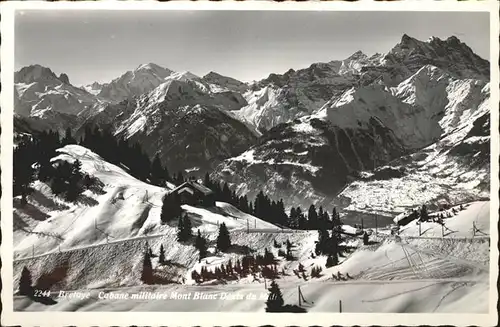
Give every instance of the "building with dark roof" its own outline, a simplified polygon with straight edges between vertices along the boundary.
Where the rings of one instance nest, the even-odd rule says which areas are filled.
[[[181,204],[186,204],[196,206],[201,206],[208,207],[215,206],[215,195],[213,191],[207,187],[195,181],[191,180],[184,183],[179,186],[170,192],[170,194],[178,194]]]

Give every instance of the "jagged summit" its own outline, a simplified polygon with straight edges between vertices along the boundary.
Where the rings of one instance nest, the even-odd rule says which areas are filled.
[[[61,73],[59,77],[59,80],[63,81],[62,82],[66,84],[70,84],[69,78],[67,74],[63,73]]]
[[[42,80],[53,80],[58,79],[56,74],[49,68],[42,66],[38,64],[27,66],[14,73],[14,77],[15,83],[27,83],[27,84]]]
[[[356,60],[368,58],[368,56],[360,50],[358,50],[346,59],[347,60]]]
[[[223,88],[220,90],[225,89],[238,92],[242,92],[247,91],[248,85],[238,80],[231,77],[225,76],[213,71],[212,71],[202,77],[202,80],[213,85]]]

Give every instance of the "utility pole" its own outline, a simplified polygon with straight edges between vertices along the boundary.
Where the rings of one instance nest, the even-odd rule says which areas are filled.
[[[421,236],[421,223],[419,223],[419,236]]]
[[[471,223],[473,224],[473,237],[475,237],[476,228],[475,227],[475,222]]]
[[[300,286],[298,286],[298,294],[299,306],[301,306],[301,295]]]
[[[342,302],[343,301],[339,300],[339,313],[342,313]]]
[[[264,279],[265,288],[267,291],[267,284],[265,276]]]

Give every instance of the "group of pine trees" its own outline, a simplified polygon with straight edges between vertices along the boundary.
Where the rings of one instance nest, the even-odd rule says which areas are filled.
[[[219,183],[211,179],[207,172],[204,179],[204,185],[209,188],[214,192],[217,201],[226,202],[231,204],[238,208],[239,210],[276,225],[287,227],[294,229],[313,230],[326,226],[328,228],[332,228],[339,215],[334,207],[331,216],[321,206],[317,209],[314,205],[310,206],[306,215],[300,206],[291,208],[289,215],[286,212],[283,200],[281,199],[277,201],[273,200],[261,191],[257,195],[253,201],[249,200],[246,195],[242,196],[238,196],[235,191],[231,191],[227,183]]]
[[[191,276],[197,283],[217,279],[221,280],[222,279],[228,280],[229,279],[243,278],[249,275],[261,274],[263,278],[272,279],[278,278],[280,273],[277,267],[277,262],[273,254],[266,248],[263,255],[246,255],[240,260],[238,259],[234,264],[230,259],[227,264],[222,264],[211,269],[203,267],[200,272],[193,270]]]
[[[64,198],[68,201],[75,201],[84,190],[98,188],[103,185],[95,178],[89,175],[85,174],[81,171],[81,163],[78,159],[71,163],[62,159],[55,163],[50,160],[57,155],[56,150],[69,141],[67,136],[60,140],[58,132],[41,132],[37,138],[24,138],[18,143],[13,152],[13,186],[14,196],[21,196],[21,202],[23,205],[27,202],[26,198],[32,191],[30,184],[37,179],[50,185],[53,193]]]
[[[329,267],[337,265],[339,261],[339,257],[343,252],[340,244],[342,240],[342,223],[339,215],[334,209],[333,214],[334,218],[331,223],[320,223],[318,230],[318,241],[316,242],[315,253],[318,255],[322,254],[327,256],[326,267]],[[329,233],[327,228],[331,225],[331,232]]]

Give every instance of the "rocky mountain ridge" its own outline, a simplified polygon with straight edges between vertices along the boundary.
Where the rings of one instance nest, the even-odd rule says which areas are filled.
[[[154,64],[141,65],[107,84],[95,83],[82,89],[71,85],[66,75],[58,76],[41,66],[16,72],[16,114],[34,121],[43,121],[39,126],[63,127],[72,126],[81,133],[86,125],[109,126],[116,136],[140,142],[151,157],[158,154],[172,170],[182,170],[198,174],[215,169],[212,176],[228,181],[238,192],[253,195],[261,189],[287,201],[287,205],[317,202],[329,206],[343,194],[342,203],[353,203],[350,186],[368,176],[379,176],[378,169],[407,156],[426,157],[432,152],[432,158],[415,166],[428,168],[443,158],[460,166],[465,175],[466,163],[476,162],[474,170],[467,179],[480,178],[489,168],[484,159],[486,149],[489,107],[489,63],[475,54],[469,47],[454,37],[443,40],[437,38],[421,41],[404,35],[399,43],[385,54],[367,55],[359,51],[345,59],[313,64],[307,68],[274,75],[250,85],[214,72],[199,77],[189,72],[175,72]],[[397,166],[388,170],[400,171]]]

